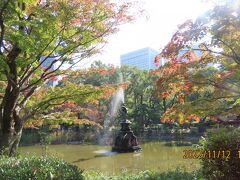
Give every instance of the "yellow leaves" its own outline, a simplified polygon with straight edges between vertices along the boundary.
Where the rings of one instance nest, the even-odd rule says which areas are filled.
[[[188,123],[192,121],[196,121],[195,122],[199,123],[201,119],[198,115],[194,114],[190,114],[190,115],[187,113],[183,111],[179,111],[177,110],[171,109],[171,111],[166,112],[162,118],[161,117],[161,122],[166,123],[178,122],[179,124],[183,124]]]
[[[49,127],[49,129],[59,129],[60,125],[56,124],[51,124]]]
[[[174,88],[175,86],[175,84],[174,83],[170,83],[167,85],[171,88]]]
[[[222,75],[220,74],[215,74],[214,77],[217,81],[218,80],[222,78]]]
[[[161,118],[161,122],[166,123],[171,123],[176,121],[177,118],[178,120],[178,114],[175,108],[173,107],[172,107],[168,109],[167,110],[163,115]]]
[[[178,121],[180,124],[184,124],[185,122],[185,117],[183,113],[181,111],[178,115]]]
[[[73,124],[78,125],[91,125],[96,126],[102,129],[103,128],[100,124],[93,121],[91,121],[87,119],[77,119],[73,121]]]
[[[0,81],[0,87],[5,87],[6,86],[6,82],[4,81]]]
[[[42,126],[44,122],[44,120],[40,118],[38,119],[31,119],[27,121],[24,125],[24,128],[33,128],[38,129],[38,127]]]
[[[198,114],[194,112],[194,109],[191,109],[190,104],[183,104],[185,105],[177,104],[177,105],[175,104],[174,106],[168,109],[167,110],[163,115],[161,119],[161,122],[169,123],[178,122],[180,124],[184,124],[189,123],[193,121],[198,122],[196,123],[200,122],[201,118],[202,117],[198,115],[200,112]]]
[[[199,87],[195,85],[194,87],[193,85],[192,91],[194,92],[198,92],[199,88]]]

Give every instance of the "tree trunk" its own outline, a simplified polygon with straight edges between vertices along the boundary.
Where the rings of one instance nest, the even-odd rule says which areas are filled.
[[[20,118],[18,114],[20,112],[15,109],[14,109],[9,117],[5,119],[3,119],[3,122],[7,120],[6,125],[3,124],[1,131],[0,146],[0,154],[3,154],[9,156],[14,156],[16,153],[17,148],[19,144],[21,138],[23,126],[23,122],[21,118]]]
[[[166,104],[166,98],[163,98],[163,109],[164,113],[165,113],[167,109]]]
[[[2,133],[2,135],[0,141],[0,148],[1,154],[9,156],[13,156],[16,155],[16,151],[19,144],[21,138],[22,132],[23,127],[17,127],[19,128],[17,132],[13,129],[12,128],[11,132],[7,133]]]

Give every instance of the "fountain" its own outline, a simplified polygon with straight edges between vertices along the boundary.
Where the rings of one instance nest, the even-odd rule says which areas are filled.
[[[123,120],[120,122],[121,126],[120,132],[118,134],[116,138],[114,146],[112,147],[112,151],[114,152],[118,152],[122,153],[127,152],[132,152],[141,151],[141,148],[138,143],[137,138],[134,134],[130,127],[131,122],[128,120],[127,119],[127,109],[123,104],[121,109]]]
[[[124,92],[123,88],[119,88],[117,92],[116,93],[112,98],[111,102],[110,103],[109,110],[106,117],[104,121],[103,130],[103,134],[100,138],[102,139],[99,139],[99,144],[104,145],[110,145],[112,142],[112,134],[113,136],[112,127],[113,125],[119,109],[120,109],[122,102],[124,102]]]

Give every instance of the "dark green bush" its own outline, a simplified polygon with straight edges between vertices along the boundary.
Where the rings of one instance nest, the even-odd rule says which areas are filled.
[[[44,157],[36,157],[20,158],[10,157],[12,158],[6,157],[1,157],[0,160],[0,179],[3,180],[29,180],[27,179],[36,180],[46,180],[50,179],[61,180],[79,180],[83,179],[82,172],[82,170],[79,170],[77,166],[73,165],[70,164],[58,158],[46,156]]]
[[[240,146],[240,129],[238,128],[222,128],[224,129],[213,130],[209,132],[208,131],[207,137],[204,141],[203,139],[201,143],[203,146],[202,152],[206,152],[206,157],[202,159],[202,172],[205,178],[210,179],[226,180],[224,179],[232,180],[239,179],[240,177],[240,160],[239,156]],[[215,150],[215,158],[214,155],[213,150],[214,152]],[[210,151],[210,155],[209,157],[209,153]]]

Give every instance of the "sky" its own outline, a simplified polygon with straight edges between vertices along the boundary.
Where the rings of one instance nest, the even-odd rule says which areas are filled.
[[[141,8],[145,10],[145,15],[136,19],[133,23],[129,23],[121,26],[119,32],[110,36],[108,39],[108,44],[102,49],[102,53],[90,59],[85,60],[81,65],[88,66],[95,60],[100,60],[104,63],[108,64],[112,64],[116,66],[120,66],[120,55],[139,49],[147,47],[150,47],[158,51],[166,45],[169,41],[174,32],[177,30],[177,26],[189,19],[195,19],[213,6],[208,0],[139,0],[139,5],[141,5]]]

